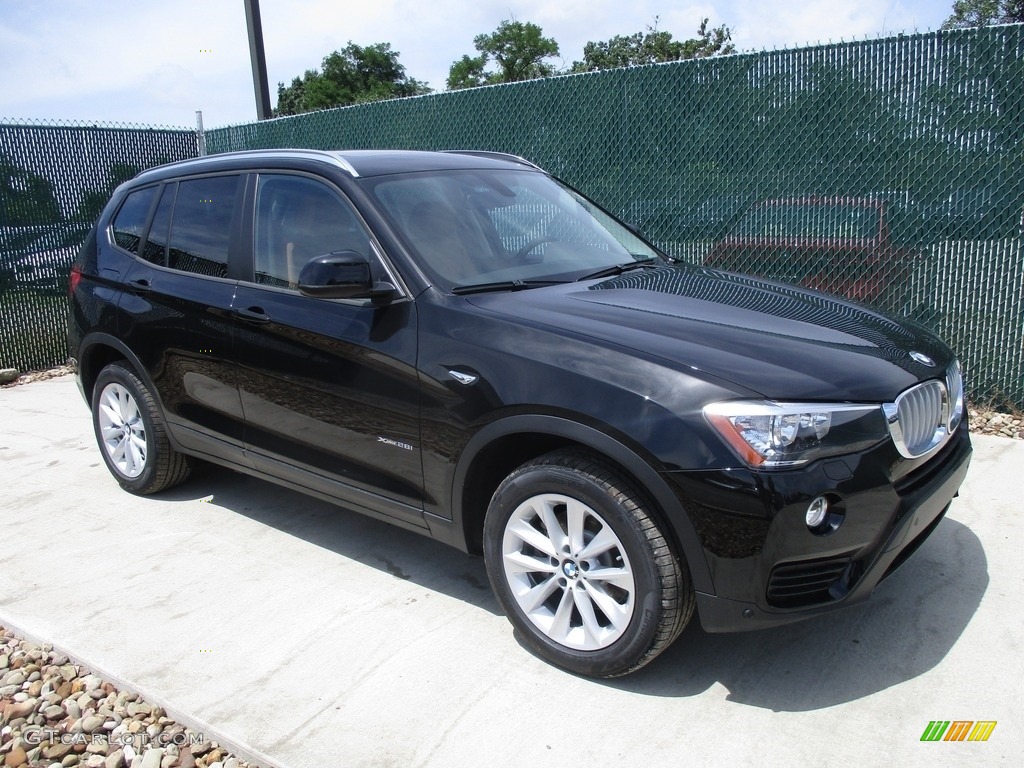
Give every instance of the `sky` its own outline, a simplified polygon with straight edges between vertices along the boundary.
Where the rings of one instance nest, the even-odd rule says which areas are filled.
[[[260,0],[271,102],[276,104],[277,85],[318,66],[324,56],[352,42],[365,46],[388,41],[408,75],[443,91],[450,64],[466,54],[475,55],[473,36],[493,31],[505,19],[536,23],[559,44],[563,68],[582,58],[584,44],[655,27],[683,40],[694,36],[701,19],[708,16],[711,26],[727,25],[739,52],[772,49],[937,29],[951,12],[951,0],[628,0]],[[197,110],[201,110],[206,129],[255,121],[256,110],[243,0],[0,0],[0,121],[69,121],[195,127]]]

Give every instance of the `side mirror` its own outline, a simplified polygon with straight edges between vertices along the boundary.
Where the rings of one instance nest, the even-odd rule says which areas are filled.
[[[397,291],[390,282],[373,282],[368,258],[354,251],[346,250],[317,256],[306,263],[300,272],[298,289],[304,295],[320,298],[357,299],[362,298],[383,299],[391,296]]]

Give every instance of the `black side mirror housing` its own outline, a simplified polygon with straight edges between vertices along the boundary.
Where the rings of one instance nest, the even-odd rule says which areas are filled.
[[[344,299],[385,299],[394,295],[396,288],[390,282],[374,281],[372,275],[368,258],[354,251],[346,250],[326,254],[315,257],[306,263],[300,272],[298,290],[309,297]]]

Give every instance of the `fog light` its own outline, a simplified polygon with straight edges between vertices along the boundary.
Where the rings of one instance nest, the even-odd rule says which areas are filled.
[[[829,509],[829,504],[827,498],[823,496],[818,496],[810,504],[807,510],[805,518],[807,526],[812,530],[819,529],[824,523],[828,515]]]

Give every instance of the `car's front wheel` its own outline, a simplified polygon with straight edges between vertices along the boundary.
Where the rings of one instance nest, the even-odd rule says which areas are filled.
[[[567,670],[594,677],[611,677],[632,672],[650,661],[677,637],[693,613],[694,597],[689,577],[643,497],[614,470],[584,454],[560,450],[520,466],[502,482],[492,498],[485,521],[484,548],[489,578],[499,602],[528,645],[540,656]]]
[[[187,457],[175,451],[169,443],[162,414],[149,390],[134,372],[120,363],[111,363],[100,372],[93,390],[92,413],[94,430],[101,453],[110,472],[125,490],[142,495],[155,493],[179,484],[187,478],[190,468]]]

